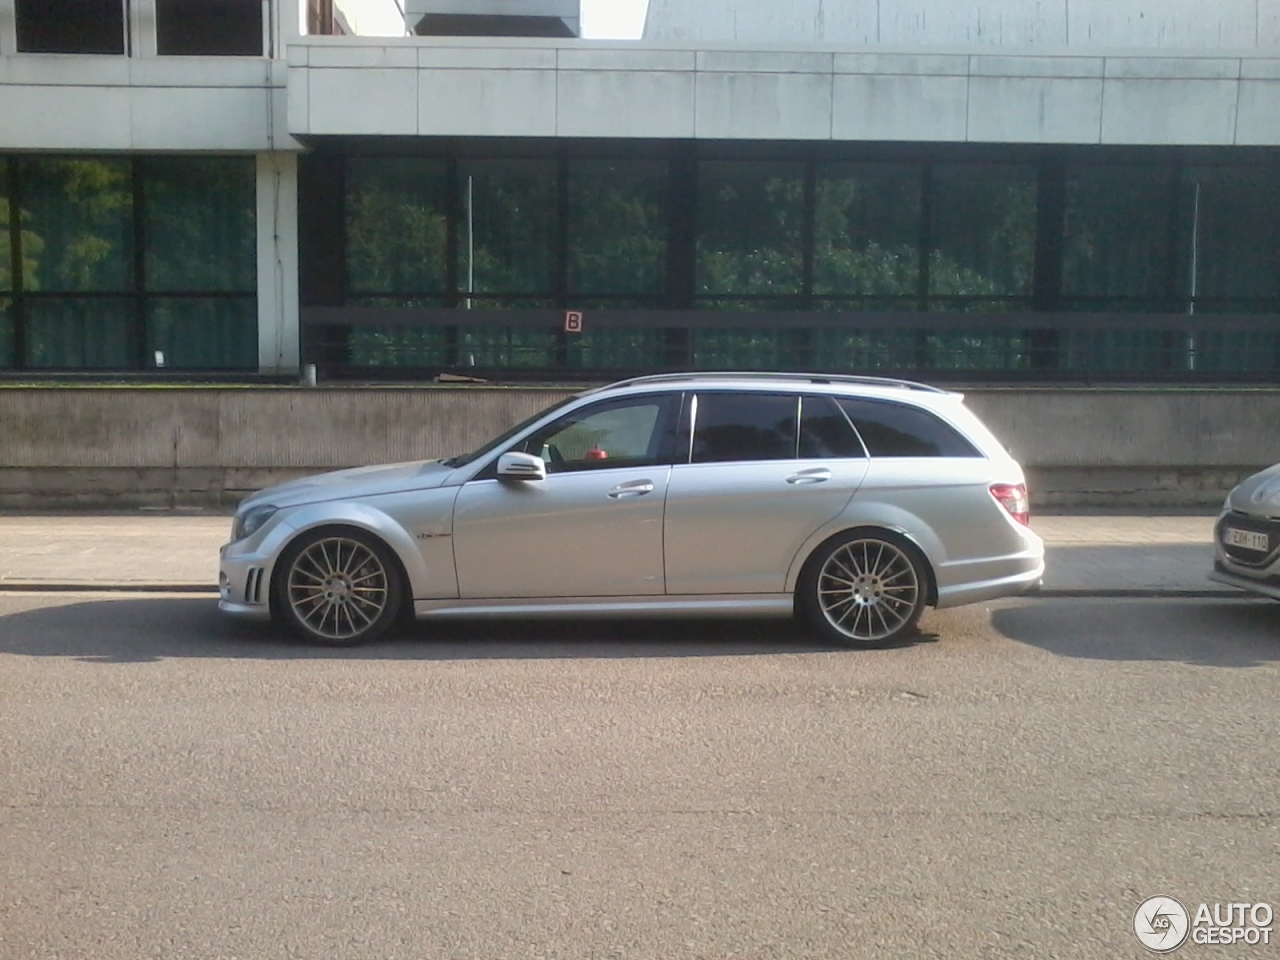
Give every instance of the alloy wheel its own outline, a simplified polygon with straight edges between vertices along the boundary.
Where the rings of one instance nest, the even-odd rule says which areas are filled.
[[[317,638],[335,642],[350,642],[360,638],[381,623],[391,600],[390,574],[385,563],[369,545],[348,537],[331,536],[315,540],[300,551],[289,568],[286,586],[286,596],[292,612],[300,626]]]
[[[893,543],[875,538],[854,539],[838,546],[827,556],[818,573],[816,586],[818,606],[824,619],[836,632],[860,644],[882,643],[891,639],[911,626],[919,615],[921,607],[921,580],[915,564],[905,551]]]

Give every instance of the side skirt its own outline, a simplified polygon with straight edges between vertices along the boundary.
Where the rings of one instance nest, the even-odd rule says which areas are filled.
[[[686,597],[674,596],[601,598],[511,599],[458,599],[418,600],[414,602],[415,615],[422,619],[504,617],[589,618],[640,617],[718,617],[722,618],[751,617],[790,617],[793,611],[792,594],[753,594]]]

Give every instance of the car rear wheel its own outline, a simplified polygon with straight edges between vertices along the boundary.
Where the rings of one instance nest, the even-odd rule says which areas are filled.
[[[282,555],[275,579],[274,611],[297,634],[307,640],[333,646],[348,646],[370,641],[385,635],[401,615],[404,594],[398,565],[388,548],[377,539],[360,531],[327,529],[304,534]]]
[[[813,625],[828,639],[846,646],[874,647],[889,644],[914,631],[925,606],[928,594],[925,564],[914,547],[904,539],[885,531],[856,531],[823,544],[807,566],[798,586],[797,604]]]

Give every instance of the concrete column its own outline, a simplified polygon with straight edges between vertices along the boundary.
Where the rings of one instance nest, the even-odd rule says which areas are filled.
[[[130,40],[129,49],[133,57],[156,57],[158,52],[157,35],[157,23],[156,0],[132,0],[128,7],[129,22],[127,26]]]
[[[287,59],[287,46],[298,41],[305,33],[307,0],[274,0],[272,7],[272,22],[275,41],[270,55],[277,59]]]
[[[257,222],[259,370],[266,374],[298,374],[300,369],[300,341],[298,267],[297,161],[296,154],[277,152],[257,155]]]
[[[15,53],[17,48],[16,39],[16,0],[0,0],[0,55],[9,55]]]

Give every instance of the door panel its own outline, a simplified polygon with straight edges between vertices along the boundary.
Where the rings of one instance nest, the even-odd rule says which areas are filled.
[[[453,540],[460,595],[464,599],[495,598],[592,597],[659,595],[664,591],[662,536],[664,503],[671,467],[660,465],[551,474],[543,481],[476,480],[463,485],[455,505]]]
[[[668,594],[773,593],[784,591],[787,572],[800,546],[817,529],[839,515],[857,490],[868,468],[866,459],[832,459],[818,460],[781,460],[745,463],[706,463],[678,465],[672,469],[665,519],[667,590]]]

